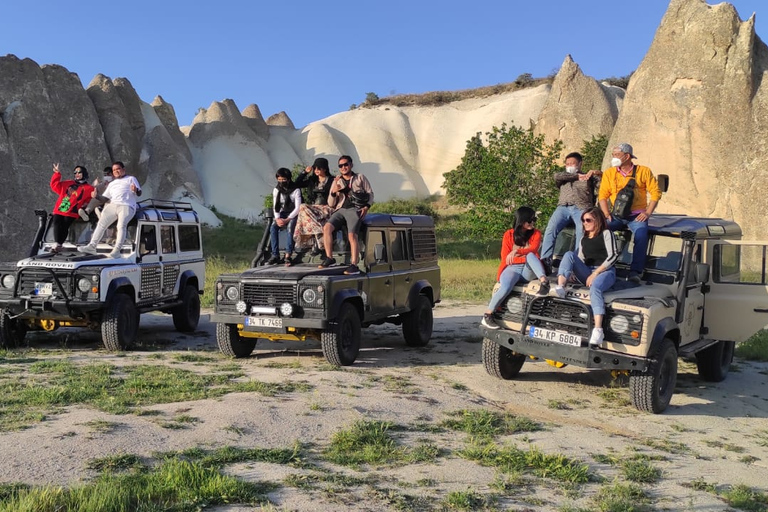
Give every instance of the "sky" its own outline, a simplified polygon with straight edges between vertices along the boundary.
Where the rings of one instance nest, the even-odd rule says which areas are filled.
[[[297,128],[350,108],[364,101],[370,91],[382,97],[394,94],[460,90],[511,82],[524,72],[542,78],[558,70],[568,53],[587,75],[600,79],[627,75],[639,66],[668,6],[668,0],[645,0],[634,2],[598,0],[477,0],[473,2],[446,2],[410,0],[387,1],[223,0],[216,1],[138,0],[126,2],[39,0],[7,0],[2,11],[4,20],[0,27],[0,55],[12,54],[42,64],[58,64],[77,74],[86,87],[96,74],[128,78],[143,101],[150,102],[158,95],[173,105],[180,125],[189,125],[200,107],[206,108],[214,101],[233,99],[241,111],[254,102],[265,117],[284,110]],[[768,14],[767,0],[732,0],[743,21],[756,12],[756,31],[761,37],[763,12]]]

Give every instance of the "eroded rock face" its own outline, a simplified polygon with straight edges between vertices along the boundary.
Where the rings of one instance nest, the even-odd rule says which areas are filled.
[[[257,135],[265,140],[269,138],[269,128],[263,117],[259,108],[256,104],[252,104],[243,109],[242,115],[245,119],[245,120],[251,128]]]
[[[175,111],[172,105],[166,102],[159,94],[153,101],[151,105],[159,119],[161,121],[167,132],[189,164],[192,162],[192,157],[186,141],[186,136],[180,131]]]
[[[768,131],[768,84],[760,80],[768,68],[768,48],[755,34],[753,17],[743,22],[731,4],[708,5],[703,0],[672,0],[646,56],[631,79],[621,112],[610,140],[610,146],[626,141],[633,144],[638,163],[648,165],[656,172],[670,175],[670,193],[664,195],[659,210],[732,218],[743,226],[746,238],[764,237],[765,212],[768,208],[768,197],[759,193],[768,178],[768,154],[762,151]]]
[[[580,149],[585,141],[600,135],[610,136],[619,113],[624,94],[622,89],[601,84],[594,79],[585,75],[568,54],[553,82],[551,92],[542,110],[536,125],[536,132],[544,135],[549,144],[558,139],[563,141],[563,155]]]
[[[39,208],[52,209],[56,199],[49,186],[52,163],[59,162],[63,173],[69,178],[75,165],[82,164],[95,176],[110,158],[96,112],[78,77],[61,66],[49,65],[40,66],[30,59],[19,59],[11,54],[0,58],[0,115],[2,119],[0,130],[0,186],[3,192],[0,196],[0,257],[4,260],[14,259],[27,254],[38,223],[32,210]]]
[[[266,120],[266,124],[270,126],[289,127],[287,128],[296,129],[292,121],[289,117],[286,112],[282,111],[272,115]]]

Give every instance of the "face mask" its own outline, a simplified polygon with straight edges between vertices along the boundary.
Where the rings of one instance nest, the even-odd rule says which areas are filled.
[[[575,166],[567,166],[565,169],[567,173],[572,174],[576,173],[578,170],[579,169]]]
[[[611,164],[612,166],[617,167],[621,166],[622,162],[622,160],[618,158],[614,157],[613,159],[612,157]]]

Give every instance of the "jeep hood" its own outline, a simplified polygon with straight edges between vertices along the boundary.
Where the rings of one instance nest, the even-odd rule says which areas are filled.
[[[19,268],[41,267],[45,268],[62,269],[74,269],[83,266],[96,264],[106,266],[114,264],[128,264],[132,262],[126,258],[113,259],[104,254],[94,255],[82,253],[75,251],[65,251],[57,254],[51,253],[40,254],[20,260],[14,265]]]
[[[330,276],[343,275],[343,271],[348,267],[346,265],[336,266],[323,269],[319,269],[316,265],[310,264],[302,264],[288,267],[280,265],[263,266],[246,270],[240,275],[245,279],[269,279],[292,280],[299,280],[311,275],[316,276]],[[366,275],[362,273],[351,277],[358,277]]]
[[[648,284],[644,283],[638,285],[622,280],[617,280],[613,287],[603,294],[606,304],[619,299],[641,299],[646,297],[669,298],[674,298],[674,293],[670,287],[671,286],[655,283]],[[566,298],[589,300],[589,288],[585,286],[570,284],[566,286]],[[524,286],[524,292],[530,295],[535,295],[538,288],[538,281],[535,280],[528,283]],[[554,289],[554,283],[551,288]]]

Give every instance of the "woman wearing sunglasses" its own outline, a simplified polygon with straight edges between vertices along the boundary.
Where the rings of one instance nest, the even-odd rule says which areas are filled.
[[[584,233],[578,252],[572,251],[565,254],[559,267],[558,278],[558,284],[555,289],[556,294],[563,299],[566,295],[565,285],[572,274],[590,289],[590,300],[594,317],[594,325],[589,342],[590,346],[598,346],[603,342],[604,334],[602,323],[605,313],[605,305],[603,295],[614,283],[616,279],[614,264],[618,258],[618,254],[615,239],[612,232],[608,230],[605,218],[601,210],[595,206],[583,211],[581,217]]]
[[[493,295],[481,322],[483,326],[489,329],[499,329],[493,317],[497,307],[501,304],[521,278],[528,282],[536,276],[540,282],[537,295],[547,295],[549,291],[549,282],[546,276],[544,268],[539,258],[539,250],[542,238],[542,232],[534,227],[536,219],[534,210],[525,206],[517,209],[515,213],[514,228],[507,231],[503,236],[501,255],[501,261],[497,274],[497,280],[500,286]]]

